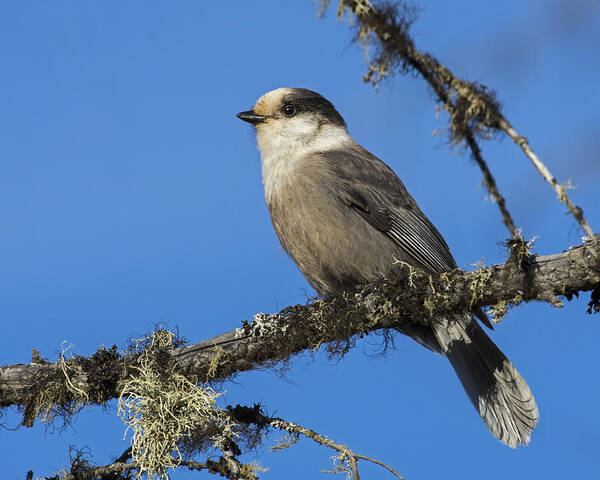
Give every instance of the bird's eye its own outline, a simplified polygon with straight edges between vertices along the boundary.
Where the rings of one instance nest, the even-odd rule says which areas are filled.
[[[290,104],[287,104],[283,106],[282,111],[284,115],[290,117],[296,114],[296,110],[294,106]]]

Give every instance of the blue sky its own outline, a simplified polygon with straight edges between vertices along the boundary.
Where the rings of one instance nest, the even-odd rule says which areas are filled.
[[[506,253],[500,244],[508,236],[495,205],[485,199],[479,170],[462,150],[449,150],[444,138],[431,133],[445,127],[422,80],[401,76],[375,90],[359,80],[365,69],[364,52],[352,44],[347,24],[336,22],[333,7],[325,19],[317,20],[312,0],[203,2],[67,2],[0,2],[0,106],[0,313],[4,326],[0,365],[29,361],[32,348],[53,359],[65,341],[76,354],[89,355],[100,345],[121,345],[162,321],[194,342],[233,329],[257,312],[273,312],[313,295],[304,279],[280,248],[264,206],[258,154],[251,128],[234,117],[268,90],[282,86],[310,87],[330,99],[346,119],[352,136],[392,166],[448,242],[460,266],[466,267],[482,259],[488,264],[502,262]],[[600,475],[600,388],[596,372],[599,319],[585,314],[587,294],[560,309],[533,303],[514,309],[492,335],[530,384],[540,406],[541,420],[529,447],[514,451],[494,440],[473,410],[446,361],[406,338],[397,338],[397,350],[376,358],[378,339],[370,336],[338,363],[320,353],[296,357],[283,381],[275,372],[250,372],[223,386],[228,404],[262,402],[269,412],[311,427],[359,452],[387,462],[409,478],[569,478],[575,468],[582,479]],[[597,232],[600,226],[599,187],[600,66],[595,60],[600,39],[600,13],[592,1],[421,2],[421,14],[413,29],[419,47],[433,53],[457,74],[497,89],[506,115],[562,182],[573,179],[572,197]],[[68,446],[89,447],[96,463],[105,463],[128,447],[114,405],[83,412],[67,431],[46,432],[43,426],[0,431],[0,453],[4,478],[24,478],[27,469],[46,476],[68,464]],[[579,242],[580,230],[524,156],[507,140],[484,143],[484,154],[525,237],[537,236],[536,252],[553,254]],[[326,478],[318,469],[329,467],[329,450],[306,441],[278,454],[261,449],[246,456],[269,468],[260,478]],[[379,468],[361,464],[362,478],[389,478]],[[17,426],[21,418],[10,411],[3,419],[8,427]],[[205,477],[177,471],[173,479]],[[271,446],[280,435],[275,434],[264,443]]]

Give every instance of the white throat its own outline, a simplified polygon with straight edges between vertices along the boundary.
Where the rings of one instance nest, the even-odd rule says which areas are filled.
[[[278,128],[277,121],[272,124],[258,125],[257,132],[257,140],[259,149],[261,153],[262,175],[266,201],[270,204],[270,199],[280,186],[285,186],[287,178],[299,161],[308,154],[324,151],[340,149],[355,142],[344,127],[335,125],[323,125],[319,127],[317,124],[299,119],[292,125],[288,121],[284,128]]]

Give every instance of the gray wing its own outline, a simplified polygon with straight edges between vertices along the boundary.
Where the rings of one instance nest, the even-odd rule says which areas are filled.
[[[339,181],[338,189],[341,200],[357,213],[373,227],[385,233],[401,250],[405,254],[403,260],[412,265],[431,273],[453,270],[457,266],[442,236],[421,211],[401,181],[389,167],[362,147],[357,145],[347,151],[329,151],[321,153]]]
[[[400,248],[404,255],[402,260],[429,273],[438,273],[458,268],[447,244],[436,228],[423,213],[392,169],[361,146],[356,145],[346,151],[330,151],[320,153],[339,180],[338,190],[341,200],[358,214],[373,227],[381,231]],[[489,328],[493,330],[493,326],[481,308],[477,308],[473,312],[476,317]],[[429,345],[425,345],[429,348],[434,349]]]

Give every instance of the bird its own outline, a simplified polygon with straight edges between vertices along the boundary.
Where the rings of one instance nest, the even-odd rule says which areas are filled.
[[[458,268],[445,240],[421,210],[400,179],[390,167],[355,141],[348,131],[345,120],[330,101],[310,89],[283,87],[264,93],[250,110],[238,113],[236,117],[255,126],[257,144],[260,152],[265,199],[273,226],[283,248],[295,262],[302,274],[319,295],[326,297],[387,277],[401,262],[428,274],[438,274]],[[539,419],[538,407],[528,385],[513,365],[479,325],[474,314],[487,326],[492,326],[480,308],[473,312],[436,317],[426,324],[400,325],[396,329],[432,351],[441,354],[448,359],[470,400],[492,434],[503,443],[513,448],[527,444]]]

